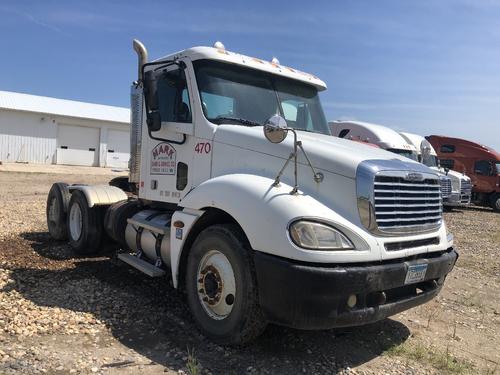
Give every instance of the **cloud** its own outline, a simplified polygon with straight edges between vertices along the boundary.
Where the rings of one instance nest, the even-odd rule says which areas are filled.
[[[11,8],[7,6],[1,6],[0,11],[3,12],[10,13],[16,15],[25,19],[29,22],[36,25],[64,35],[69,36],[69,34],[58,27],[52,24],[42,21],[38,18],[33,15],[33,14],[15,9]]]

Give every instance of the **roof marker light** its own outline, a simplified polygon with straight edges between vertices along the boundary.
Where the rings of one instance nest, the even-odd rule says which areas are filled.
[[[219,41],[216,41],[214,44],[214,48],[225,51],[225,47],[223,43]]]
[[[280,63],[277,57],[273,57],[271,61],[273,64],[279,65]]]

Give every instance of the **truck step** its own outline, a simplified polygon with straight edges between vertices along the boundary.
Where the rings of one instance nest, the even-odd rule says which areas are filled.
[[[151,277],[159,277],[164,276],[166,272],[162,269],[155,266],[151,264],[146,261],[127,253],[120,253],[117,258]]]
[[[165,235],[165,234],[169,233],[170,229],[170,225],[169,227],[161,226],[157,226],[153,224],[149,221],[141,219],[136,219],[130,218],[126,221],[130,224],[137,227],[142,227],[152,232]]]

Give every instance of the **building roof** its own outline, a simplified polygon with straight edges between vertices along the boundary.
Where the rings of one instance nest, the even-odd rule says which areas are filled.
[[[0,91],[0,109],[5,109],[39,113],[96,120],[124,123],[130,123],[130,110],[127,108],[96,104],[56,98],[4,91]]]

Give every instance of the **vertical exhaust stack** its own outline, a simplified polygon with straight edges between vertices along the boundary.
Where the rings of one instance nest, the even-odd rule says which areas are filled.
[[[129,182],[132,183],[139,184],[140,180],[141,149],[142,137],[143,110],[144,102],[142,79],[142,66],[148,62],[148,54],[144,45],[139,40],[135,39],[133,41],[133,48],[138,56],[138,77],[137,82],[134,82],[131,88],[131,109],[130,148],[129,171]]]
[[[133,39],[133,48],[137,54],[138,56],[138,82],[142,82],[142,66],[148,62],[148,53],[143,43],[136,39]]]

